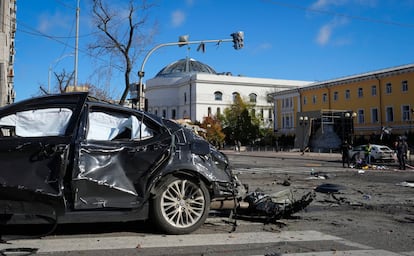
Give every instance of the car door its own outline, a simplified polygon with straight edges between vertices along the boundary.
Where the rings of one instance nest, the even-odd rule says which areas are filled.
[[[63,178],[66,172],[72,138],[84,102],[86,98],[85,94],[67,95],[43,97],[30,100],[8,106],[0,111],[0,199],[3,204],[8,206],[2,209],[10,214],[17,213],[37,215],[62,213],[64,209],[63,188]]]
[[[72,179],[75,209],[120,208],[135,208],[140,207],[146,198],[147,182],[150,176],[167,161],[171,153],[173,138],[163,127],[150,119],[133,111],[129,112],[99,107],[91,107],[85,115],[85,135],[78,144],[76,164],[74,168]]]

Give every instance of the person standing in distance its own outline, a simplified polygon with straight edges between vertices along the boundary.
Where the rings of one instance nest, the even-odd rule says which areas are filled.
[[[406,168],[406,159],[408,150],[408,146],[405,140],[401,137],[398,138],[397,149],[397,157],[399,164],[399,169],[401,170],[405,170]]]

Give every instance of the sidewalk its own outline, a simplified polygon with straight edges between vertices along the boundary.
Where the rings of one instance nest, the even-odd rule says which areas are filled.
[[[342,162],[342,155],[339,153],[328,153],[310,152],[306,152],[302,156],[302,152],[296,151],[250,151],[246,150],[238,152],[234,150],[225,149],[220,151],[229,156],[233,155],[250,156],[270,158],[279,158],[302,159],[311,159],[329,161],[335,161]],[[393,163],[385,164],[391,168],[398,168],[398,161]],[[406,165],[408,170],[414,170],[414,164],[409,161]],[[376,165],[384,165],[384,163],[376,163]]]
[[[239,152],[234,150],[230,150],[226,149],[228,150],[219,150],[222,152],[226,154],[227,155],[239,155],[254,156],[265,157],[288,158],[301,158],[310,159],[315,158],[322,159],[326,159],[342,161],[342,157],[340,153],[326,153],[310,152],[306,152],[302,156],[302,152],[296,151],[297,152],[287,151],[241,151]]]

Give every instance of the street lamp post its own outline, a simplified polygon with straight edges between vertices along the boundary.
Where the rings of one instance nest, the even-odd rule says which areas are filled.
[[[343,125],[342,130],[342,140],[344,143],[345,139],[345,134],[347,134],[347,139],[345,140],[349,141],[347,142],[353,144],[354,126],[354,118],[358,115],[354,112],[352,111],[344,113],[344,117],[345,125]],[[347,131],[343,130],[346,128],[344,127],[347,127]]]
[[[307,117],[309,116],[299,116],[299,125],[301,126],[302,132],[302,150],[305,150],[306,145],[305,144],[306,140],[305,139],[305,131],[307,127],[309,118]]]
[[[71,54],[68,54],[61,56],[53,61],[49,66],[48,73],[48,88],[47,93],[50,93],[51,75],[52,69],[53,69],[53,65],[56,65],[58,62],[67,57],[73,56],[73,53],[69,53]]]
[[[244,32],[240,31],[231,34],[232,39],[222,39],[208,40],[192,41],[188,41],[188,36],[181,36],[178,42],[165,43],[157,45],[148,52],[145,57],[143,61],[140,69],[138,72],[139,79],[137,91],[137,95],[138,99],[137,98],[138,109],[142,110],[142,106],[145,104],[143,93],[144,90],[142,81],[145,74],[144,69],[146,63],[151,54],[158,49],[162,47],[175,45],[182,46],[190,44],[199,44],[204,49],[206,43],[213,43],[230,42],[234,43],[233,47],[237,50],[243,48],[244,44]]]

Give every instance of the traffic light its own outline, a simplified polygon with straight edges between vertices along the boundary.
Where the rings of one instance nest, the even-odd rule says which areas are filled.
[[[233,33],[230,35],[232,36],[234,45],[233,44],[234,49],[238,50],[239,49],[243,48],[244,44],[244,32],[240,31]]]
[[[181,47],[185,45],[188,45],[189,39],[189,35],[181,35],[183,36],[179,36],[179,38],[178,42],[179,42],[178,46]]]

